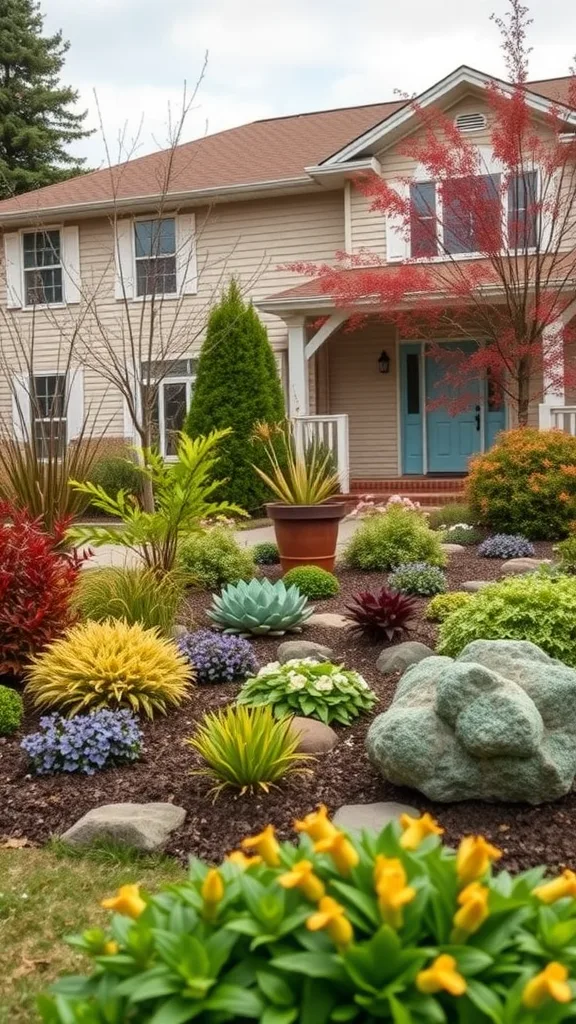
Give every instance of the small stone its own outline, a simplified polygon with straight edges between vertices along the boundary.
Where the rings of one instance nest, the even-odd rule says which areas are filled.
[[[441,546],[442,550],[447,554],[456,554],[465,551],[465,547],[463,545],[450,543],[442,543]]]
[[[176,623],[172,628],[172,637],[177,640],[187,635],[188,631],[184,625]]]
[[[523,558],[510,559],[502,564],[501,569],[502,574],[507,575],[520,575],[536,571],[542,566],[551,564],[551,559],[541,559],[527,557]]]
[[[314,719],[296,716],[292,721],[292,730],[299,734],[298,752],[309,754],[321,754],[330,752],[336,745],[339,737],[331,727]]]
[[[410,666],[418,663],[434,654],[433,650],[426,645],[417,641],[407,641],[384,649],[378,658],[376,665],[378,671],[385,675],[400,671],[402,672]]]
[[[350,624],[350,619],[338,613],[315,613],[307,620],[306,625],[328,628],[341,629],[347,628]]]
[[[104,805],[91,809],[60,837],[71,845],[84,846],[103,839],[109,840],[147,852],[162,849],[166,844],[171,833],[182,825],[186,816],[185,809],[169,803],[150,803],[141,804],[123,803]]]
[[[391,821],[395,820],[405,813],[413,817],[420,817],[420,811],[411,806],[393,802],[375,802],[377,803],[344,805],[335,812],[332,819],[334,825],[349,832],[358,834],[365,830],[369,830],[378,833]]]
[[[282,665],[293,659],[313,658],[317,661],[331,661],[333,657],[333,652],[331,648],[311,641],[301,640],[292,640],[280,643],[277,654],[278,659]]]
[[[465,592],[471,593],[475,593],[479,591],[490,584],[490,581],[475,580],[471,581],[467,581],[460,585],[459,589]]]

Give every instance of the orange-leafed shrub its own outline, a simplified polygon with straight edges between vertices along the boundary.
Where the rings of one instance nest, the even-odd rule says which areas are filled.
[[[567,535],[570,529],[570,524],[576,520],[576,438],[557,430],[541,431],[530,428],[520,428],[501,433],[492,450],[471,460],[468,484],[468,500],[472,511],[480,523],[497,532],[523,535],[532,539],[546,539],[557,540]]]

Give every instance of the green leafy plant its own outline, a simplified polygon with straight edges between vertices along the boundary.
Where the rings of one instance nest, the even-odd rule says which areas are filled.
[[[449,503],[431,511],[428,515],[428,523],[431,529],[440,531],[441,532],[450,527],[459,524],[464,524],[472,526],[477,526],[477,518],[472,512],[468,504],[456,502],[457,503]]]
[[[441,566],[445,564],[445,555],[441,547],[441,537],[430,529],[424,517],[416,511],[408,510],[399,505],[392,505],[382,514],[368,517],[362,521],[346,547],[344,554],[345,561],[350,567],[367,571],[385,571],[407,562],[426,562],[432,565]]]
[[[574,1019],[576,1012],[576,907],[574,875],[569,871],[548,881],[543,867],[516,874],[493,869],[502,852],[481,836],[464,836],[457,851],[440,845],[441,828],[428,813],[417,819],[405,814],[378,834],[368,832],[354,838],[336,829],[323,807],[295,823],[300,842],[278,842],[272,825],[242,841],[243,850],[235,851],[217,868],[192,857],[187,882],[165,885],[156,896],[127,884],[103,903],[112,912],[111,923],[70,940],[75,949],[92,959],[92,973],[61,980],[38,1003],[44,1024],[150,1021],[260,1022],[264,1024],[328,1024],[345,1021],[360,1024],[553,1024]]]
[[[388,579],[389,587],[402,593],[421,596],[428,596],[441,593],[447,590],[447,581],[445,573],[438,567],[425,562],[414,562],[400,565],[391,573]]]
[[[573,534],[554,547],[554,553],[559,557],[559,567],[560,571],[570,574],[576,574],[576,534]]]
[[[282,580],[272,583],[266,579],[262,580],[254,579],[248,583],[244,581],[224,587],[220,595],[213,598],[212,605],[207,614],[217,626],[227,633],[246,633],[274,635],[281,635],[286,632],[299,630],[302,625],[313,613],[313,608],[308,605],[307,598],[294,586],[286,587]]]
[[[519,534],[531,539],[557,540],[569,534],[570,525],[576,518],[576,438],[559,430],[543,431],[525,427],[501,433],[491,450],[470,460],[467,487],[470,506],[479,523],[498,533]]]
[[[24,714],[24,707],[21,695],[13,689],[0,684],[0,735],[4,736],[9,735],[16,731],[20,726],[22,722]]]
[[[502,639],[531,641],[552,656],[576,668],[576,579],[568,576],[557,576],[546,573],[532,573],[503,580],[485,587],[475,595],[472,603],[450,615],[440,627],[439,653],[456,657],[468,643],[478,639]]]
[[[263,443],[269,464],[269,473],[264,472],[257,464],[253,467],[279,502],[291,505],[319,505],[340,491],[339,478],[333,467],[333,459],[330,451],[317,445],[312,445],[305,451],[299,451],[291,424],[272,424],[261,422],[255,426],[254,438]]]
[[[444,622],[447,617],[455,611],[468,606],[473,599],[474,595],[461,591],[454,591],[444,594],[437,594],[428,604],[426,610],[426,617],[429,621],[438,622]]]
[[[178,552],[178,564],[189,576],[194,586],[204,589],[211,590],[226,584],[251,579],[255,573],[255,566],[251,550],[240,545],[236,540],[232,531],[224,527],[217,526],[200,534],[192,535],[183,542]]]
[[[60,709],[71,715],[91,709],[124,707],[152,718],[156,712],[164,713],[172,706],[178,706],[187,697],[194,674],[192,667],[173,642],[159,636],[155,630],[146,630],[138,623],[130,625],[123,620],[108,621],[102,623],[90,621],[71,628],[64,638],[52,642],[42,653],[33,659],[25,692],[37,707]]]
[[[252,550],[252,554],[254,561],[257,565],[276,565],[280,563],[280,557],[278,547],[275,542],[262,542],[253,546]]]
[[[177,461],[173,464],[166,463],[158,453],[150,451],[143,453],[142,477],[152,482],[156,510],[147,513],[127,493],[119,492],[115,498],[109,496],[102,487],[90,482],[72,481],[73,490],[85,495],[100,510],[123,521],[119,526],[96,526],[76,527],[68,532],[72,543],[96,545],[111,544],[125,546],[142,558],[146,566],[159,572],[171,572],[175,566],[179,544],[183,537],[201,529],[201,522],[213,516],[229,513],[244,514],[236,505],[211,500],[215,490],[223,483],[213,478],[218,461],[217,449],[229,431],[214,431],[206,437],[191,438],[180,433],[177,452]]]
[[[269,707],[251,708],[230,706],[205,715],[195,736],[187,741],[208,766],[194,773],[208,777],[216,783],[214,792],[216,796],[227,786],[238,789],[241,795],[262,790],[266,792],[284,777],[303,772],[302,763],[310,760],[309,756],[298,753],[298,735],[292,728],[291,719],[277,720]]]
[[[319,567],[312,565],[301,565],[293,568],[284,575],[283,579],[286,586],[294,585],[299,589],[300,593],[311,599],[318,600],[325,599],[335,596],[339,593],[340,587],[338,580],[333,574]]]
[[[442,541],[444,543],[456,544],[464,546],[473,546],[478,544],[482,541],[483,535],[482,531],[463,523],[459,523],[446,528],[445,530],[441,531]]]
[[[115,456],[99,459],[92,467],[89,478],[91,483],[102,488],[110,498],[115,498],[119,491],[124,490],[127,494],[139,497],[141,489],[142,477],[140,468],[133,459]]]
[[[170,636],[179,609],[183,600],[186,582],[183,573],[173,572],[160,576],[151,569],[130,567],[105,567],[101,568],[87,568],[80,575],[72,601],[72,605],[82,618],[102,622],[108,619],[123,619],[129,624],[139,623],[146,629],[157,628],[162,635]]]
[[[283,665],[273,662],[263,667],[255,677],[245,682],[238,696],[238,704],[254,707],[270,706],[278,717],[295,714],[318,719],[326,724],[334,721],[347,726],[362,713],[372,709],[377,697],[360,674],[329,662],[318,662],[311,658],[289,660]]]

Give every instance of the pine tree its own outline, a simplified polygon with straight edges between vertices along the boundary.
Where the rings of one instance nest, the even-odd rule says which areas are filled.
[[[252,441],[254,425],[259,421],[277,423],[285,417],[283,394],[274,357],[265,328],[252,305],[244,302],[237,283],[233,279],[220,301],[212,310],[208,321],[206,337],[200,355],[195,389],[185,428],[193,436],[204,434],[215,428],[232,427],[233,433],[222,448],[223,455],[217,466],[218,475],[227,479],[225,489],[226,499],[251,512],[256,511],[270,495],[251,465],[265,461],[260,446]]]
[[[92,134],[82,128],[86,113],[71,110],[78,98],[78,92],[60,84],[59,77],[69,45],[59,32],[51,36],[43,36],[43,20],[38,0],[0,0],[0,197],[6,197],[57,182],[82,171],[84,160],[72,156],[67,149],[68,144]]]

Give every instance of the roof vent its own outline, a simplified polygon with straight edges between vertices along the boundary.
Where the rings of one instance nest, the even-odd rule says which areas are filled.
[[[455,120],[455,126],[462,132],[468,132],[479,131],[486,127],[486,116],[481,113],[458,114]]]

